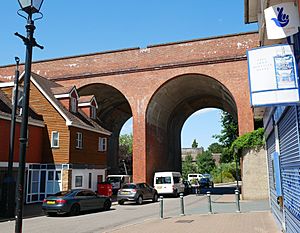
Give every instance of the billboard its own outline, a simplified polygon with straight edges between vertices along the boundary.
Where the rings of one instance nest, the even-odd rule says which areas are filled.
[[[291,45],[273,45],[271,46],[261,47],[247,51],[248,65],[248,72],[250,88],[250,98],[251,106],[264,106],[284,104],[289,104],[299,102],[299,94],[297,70],[295,59]]]

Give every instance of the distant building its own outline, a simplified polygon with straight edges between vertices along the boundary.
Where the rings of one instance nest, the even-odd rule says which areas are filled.
[[[215,163],[218,167],[219,163],[220,165],[221,153],[212,153],[212,156],[215,161]]]
[[[189,155],[191,155],[193,159],[194,163],[196,161],[196,157],[198,154],[202,154],[204,152],[204,148],[202,147],[198,147],[200,148],[184,148],[180,149],[182,150],[182,161],[184,161],[186,156]]]

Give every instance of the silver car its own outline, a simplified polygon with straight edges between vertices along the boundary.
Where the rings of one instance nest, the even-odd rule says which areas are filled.
[[[122,189],[119,190],[117,196],[118,203],[121,205],[125,203],[124,202],[128,201],[135,202],[140,205],[142,204],[144,200],[152,200],[153,202],[157,202],[158,200],[158,195],[156,189],[145,183],[129,183],[124,185],[123,185]]]

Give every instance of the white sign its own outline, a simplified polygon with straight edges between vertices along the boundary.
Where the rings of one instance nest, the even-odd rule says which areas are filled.
[[[299,95],[297,71],[295,59],[291,45],[273,45],[254,49],[247,51],[249,75],[251,106],[264,106],[299,102]]]
[[[298,28],[300,25],[299,18],[299,14],[297,5],[293,2],[288,2],[272,6],[264,10],[266,24],[267,32],[268,39],[276,39],[285,38],[292,35],[297,33],[298,32]]]

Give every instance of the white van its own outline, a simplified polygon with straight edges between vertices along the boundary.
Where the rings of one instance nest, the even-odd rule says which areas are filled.
[[[111,184],[112,184],[113,193],[115,193],[124,185],[122,184],[130,183],[131,181],[131,176],[129,175],[108,175],[106,179],[106,181],[110,183]]]
[[[195,174],[188,174],[188,180],[191,184],[193,186],[199,186],[199,183],[200,179],[204,177],[202,174],[198,173],[193,173]],[[198,182],[193,182],[196,181]]]
[[[154,176],[154,188],[157,190],[158,194],[173,194],[174,196],[178,196],[180,192],[181,193],[184,193],[184,186],[180,172],[156,172]]]

